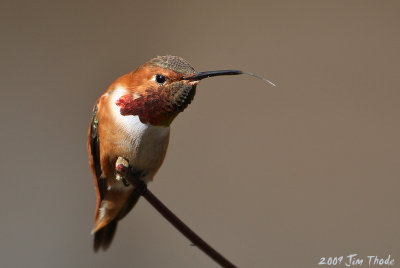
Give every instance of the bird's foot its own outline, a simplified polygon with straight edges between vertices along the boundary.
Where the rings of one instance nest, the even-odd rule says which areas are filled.
[[[130,185],[126,179],[125,177],[127,174],[129,170],[129,162],[125,159],[122,157],[118,157],[117,162],[116,160],[115,166],[117,174],[116,176],[116,180],[121,181],[126,187]]]

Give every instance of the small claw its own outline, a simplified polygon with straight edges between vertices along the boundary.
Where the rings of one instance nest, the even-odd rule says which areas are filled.
[[[124,186],[128,187],[130,185],[125,178],[122,178],[122,183],[123,181]]]

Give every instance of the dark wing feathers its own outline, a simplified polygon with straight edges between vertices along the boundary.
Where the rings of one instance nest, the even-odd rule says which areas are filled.
[[[101,171],[100,156],[100,146],[98,134],[98,127],[97,110],[97,106],[96,104],[93,110],[93,115],[91,124],[89,137],[90,139],[89,144],[90,142],[90,148],[93,168],[94,170],[97,182],[97,186],[101,201],[104,197],[104,196],[106,189],[106,180],[102,179],[101,180],[102,169]]]
[[[97,113],[98,109],[96,104],[93,110],[93,115],[90,128],[89,129],[89,154],[91,166],[95,176],[96,189],[98,196],[97,195],[96,218],[96,222],[97,220],[100,206],[105,194],[107,185],[106,184],[106,179],[101,178],[102,173],[100,159],[100,145],[98,133],[98,122]],[[93,248],[96,253],[101,247],[104,251],[108,248],[114,236],[116,229],[118,221],[117,219],[114,219],[104,227],[96,232],[94,235],[94,241]]]

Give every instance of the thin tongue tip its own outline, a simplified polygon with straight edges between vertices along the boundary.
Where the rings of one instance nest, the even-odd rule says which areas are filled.
[[[252,73],[246,72],[244,72],[242,71],[243,74],[245,74],[255,77],[264,81],[275,87],[276,85],[276,84],[267,79],[263,77]]]

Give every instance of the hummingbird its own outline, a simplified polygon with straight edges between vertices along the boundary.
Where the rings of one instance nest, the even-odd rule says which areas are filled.
[[[116,169],[117,158],[121,157],[129,162],[130,166],[135,170],[135,175],[146,184],[152,180],[162,164],[166,154],[169,141],[171,124],[178,114],[185,110],[194,98],[198,83],[205,78],[224,75],[248,74],[272,83],[264,78],[251,73],[247,73],[239,70],[226,70],[197,72],[184,58],[168,55],[155,57],[131,72],[120,77],[112,83],[97,101],[93,109],[93,114],[88,133],[88,144],[89,161],[94,180],[97,199],[95,213],[95,223],[92,232],[94,239],[93,247],[95,252],[101,249],[106,250],[112,241],[119,221],[127,215],[137,202],[140,196],[140,192],[125,180],[120,178]]]

